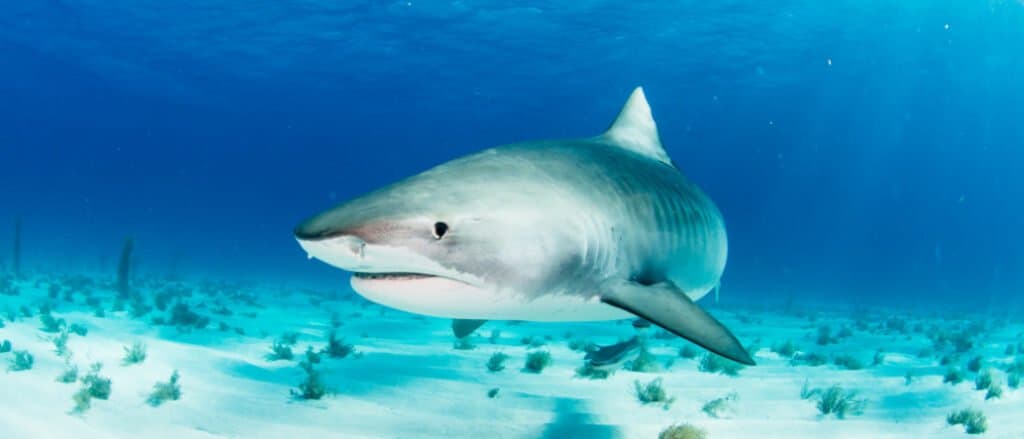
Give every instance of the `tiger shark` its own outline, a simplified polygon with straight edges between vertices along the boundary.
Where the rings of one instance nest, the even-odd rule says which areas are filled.
[[[639,317],[726,358],[753,366],[754,361],[735,336],[722,324],[694,302],[718,287],[727,259],[727,236],[722,214],[709,197],[683,175],[664,150],[645,94],[639,86],[633,91],[615,121],[603,134],[589,138],[535,141],[498,146],[451,161],[343,203],[307,219],[296,227],[293,234],[308,256],[352,273],[351,288],[370,301],[408,312],[453,319],[456,333],[468,333],[487,320],[562,321],[597,321]]]

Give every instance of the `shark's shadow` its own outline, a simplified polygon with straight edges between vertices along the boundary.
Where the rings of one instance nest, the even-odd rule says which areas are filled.
[[[611,425],[595,423],[592,416],[586,410],[586,404],[580,400],[568,398],[557,398],[553,408],[555,415],[553,422],[546,424],[537,437],[544,439],[584,438],[593,439],[620,438],[625,437],[615,426]]]
[[[317,366],[325,385],[333,389],[342,390],[345,395],[368,395],[376,393],[406,393],[410,391],[408,383],[414,381],[459,381],[465,379],[454,366],[451,358],[433,355],[406,355],[377,352],[363,358],[325,359]],[[262,382],[292,385],[305,377],[294,362],[283,362],[287,365],[263,364],[248,361],[230,360],[222,363],[222,369],[228,374]]]

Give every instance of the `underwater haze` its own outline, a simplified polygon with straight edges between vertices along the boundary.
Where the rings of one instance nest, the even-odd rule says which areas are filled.
[[[0,9],[0,369],[0,437],[284,437],[304,434],[331,437],[960,437],[966,434],[1020,438],[1024,433],[1024,391],[1017,389],[1024,361],[1024,0],[531,2],[455,1],[254,1],[42,0],[6,2]],[[697,302],[737,335],[758,365],[742,367],[663,330],[627,320],[563,323],[492,321],[464,338],[453,337],[449,320],[407,313],[367,301],[351,289],[348,273],[307,257],[292,231],[311,215],[429,168],[490,147],[521,141],[591,137],[605,132],[637,86],[644,87],[667,156],[720,208],[728,234],[728,260],[718,292]],[[611,368],[594,369],[585,354],[635,338]]]

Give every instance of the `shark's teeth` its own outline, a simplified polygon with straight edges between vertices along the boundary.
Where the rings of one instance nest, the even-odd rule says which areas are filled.
[[[408,280],[421,279],[434,277],[436,276],[417,273],[370,273],[356,272],[352,274],[357,278],[364,279],[395,280]]]

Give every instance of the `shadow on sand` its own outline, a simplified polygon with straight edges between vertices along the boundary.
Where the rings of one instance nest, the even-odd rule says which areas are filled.
[[[592,416],[586,410],[585,403],[579,400],[566,398],[556,398],[554,408],[555,418],[551,423],[547,424],[537,437],[544,439],[570,438],[607,439],[626,437],[614,426],[603,424],[594,423]]]

